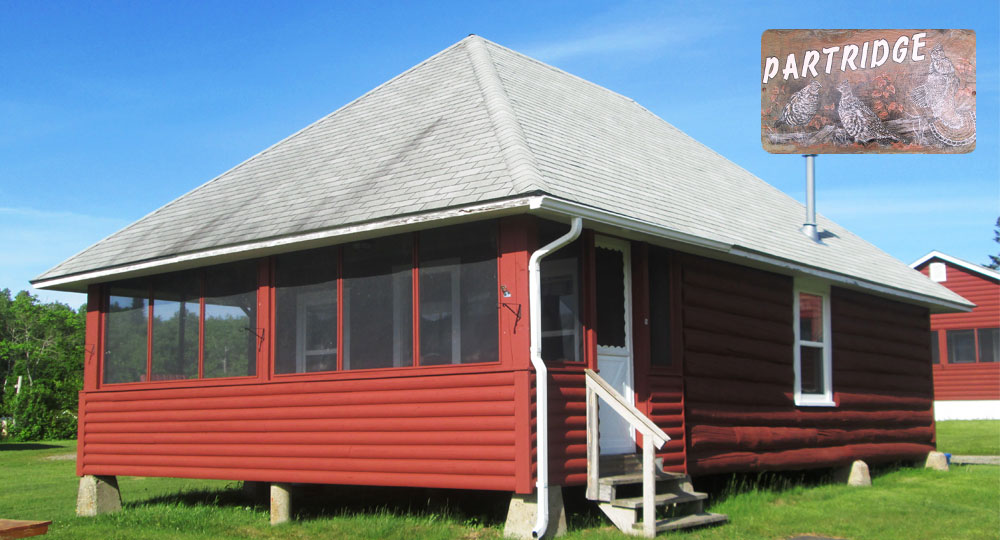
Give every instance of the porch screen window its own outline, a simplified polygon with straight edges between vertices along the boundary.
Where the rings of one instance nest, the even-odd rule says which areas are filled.
[[[207,378],[222,377],[250,376],[256,374],[256,351],[258,344],[256,313],[257,295],[257,264],[235,264],[208,268],[204,275],[203,326],[203,376]]]
[[[429,230],[419,233],[419,333],[420,365],[428,365],[492,362],[498,361],[497,250],[496,224],[492,221],[470,225]]]
[[[108,301],[105,319],[105,343],[103,359],[103,382],[112,383],[250,376],[256,374],[256,357],[260,330],[256,318],[257,292],[257,260],[210,267],[204,270],[180,272],[114,283],[108,286]]]
[[[345,305],[343,310],[344,322],[344,370],[409,366],[413,365],[413,284],[412,280],[413,248],[412,235],[402,235],[352,243],[344,247],[343,260]]]
[[[339,248],[333,247],[276,256],[275,261],[276,276],[275,373],[295,373],[333,371],[337,369],[338,338],[338,298],[337,275]]]
[[[104,324],[105,328],[103,359],[103,383],[117,383],[138,382],[146,380],[149,314],[149,287],[145,279],[120,282],[109,288],[109,296]]]
[[[192,271],[158,276],[153,280],[152,345],[151,381],[198,378],[198,359],[200,308],[200,277]]]
[[[578,239],[542,260],[540,268],[542,347],[542,357],[546,362],[561,361],[583,361],[582,346],[581,302],[582,294],[582,240]],[[546,245],[566,232],[569,228],[564,224],[542,221],[539,227],[540,245]]]
[[[827,288],[818,287],[806,290],[796,287],[795,296],[795,359],[795,400],[798,405],[834,405],[832,396],[829,293]]]
[[[648,259],[649,305],[650,359],[652,366],[663,367],[669,367],[671,363],[671,334],[669,254],[666,250],[650,245]]]
[[[950,330],[946,333],[949,364],[973,363],[976,362],[975,330],[970,329],[968,330]]]

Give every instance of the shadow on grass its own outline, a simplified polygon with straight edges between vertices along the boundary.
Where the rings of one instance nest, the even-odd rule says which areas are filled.
[[[0,443],[0,451],[38,450],[62,448],[66,448],[66,445],[58,445],[35,443]]]
[[[489,526],[503,525],[511,495],[505,492],[461,490],[304,484],[294,484],[292,490],[292,510],[297,521],[339,516],[392,514],[417,517],[421,516],[452,519],[458,522]],[[224,489],[187,491],[127,503],[126,508],[161,504],[170,505],[226,507],[244,507],[250,505],[260,511],[268,511],[267,483],[257,496],[246,495],[239,481]]]

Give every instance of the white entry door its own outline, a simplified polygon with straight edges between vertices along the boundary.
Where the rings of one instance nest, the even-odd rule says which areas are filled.
[[[634,403],[634,380],[633,372],[630,246],[627,241],[604,237],[595,237],[595,253],[597,332],[597,350],[599,374],[630,403]],[[635,435],[629,424],[610,407],[602,403],[599,416],[600,450],[601,455],[635,453]]]

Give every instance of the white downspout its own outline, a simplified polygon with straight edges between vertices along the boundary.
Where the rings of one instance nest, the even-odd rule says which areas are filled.
[[[532,532],[533,537],[540,538],[545,534],[549,522],[548,444],[547,370],[541,356],[541,302],[540,279],[540,261],[552,252],[561,248],[578,238],[582,230],[582,218],[573,216],[570,230],[562,236],[535,251],[529,259],[529,309],[530,331],[530,360],[536,372],[537,466],[537,518],[535,527]]]

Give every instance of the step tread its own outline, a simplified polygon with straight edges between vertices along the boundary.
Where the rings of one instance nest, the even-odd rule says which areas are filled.
[[[609,485],[614,486],[626,484],[641,484],[643,481],[643,475],[640,471],[639,473],[633,473],[617,475],[603,476],[598,479],[598,482],[603,485]],[[683,474],[667,472],[656,470],[654,476],[657,481],[682,480],[686,480],[687,476]]]
[[[657,506],[671,504],[677,504],[702,500],[706,500],[708,496],[704,493],[696,492],[685,492],[671,492],[656,494],[654,501]],[[609,502],[614,506],[628,508],[638,508],[642,507],[644,502],[643,497],[637,497],[618,498]]]
[[[703,512],[704,513],[693,514],[685,516],[658,520],[656,529],[657,533],[706,525],[723,523],[728,521],[728,515],[722,514]],[[643,527],[641,523],[635,523],[632,528],[641,530]]]

